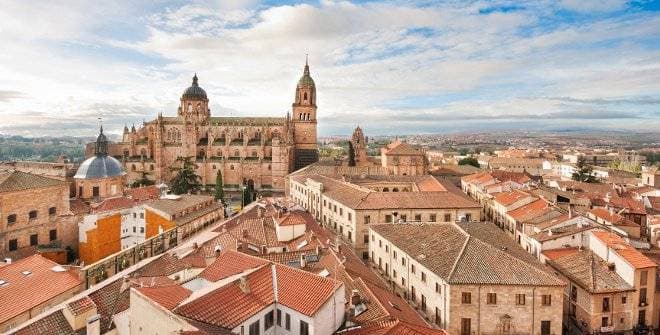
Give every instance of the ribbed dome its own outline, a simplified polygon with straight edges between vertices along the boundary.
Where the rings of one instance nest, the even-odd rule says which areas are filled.
[[[104,155],[100,156],[96,155],[89,158],[82,163],[78,169],[74,177],[76,179],[88,179],[109,178],[121,176],[125,174],[120,162],[112,156]]]
[[[207,95],[204,89],[200,88],[198,84],[198,78],[195,73],[193,78],[192,85],[185,90],[182,96],[182,99],[186,99],[186,100],[190,99],[197,100],[195,99],[202,100],[207,100]]]

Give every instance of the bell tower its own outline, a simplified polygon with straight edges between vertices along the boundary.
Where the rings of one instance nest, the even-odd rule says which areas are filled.
[[[295,152],[294,168],[296,170],[318,161],[317,130],[317,119],[316,90],[314,81],[311,77],[307,58],[302,77],[300,78],[296,87],[295,98],[292,108],[293,112],[292,118]]]

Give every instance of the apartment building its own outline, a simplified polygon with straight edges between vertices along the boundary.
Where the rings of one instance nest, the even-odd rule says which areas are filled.
[[[476,334],[510,334],[516,333],[549,335],[562,333],[562,308],[565,283],[549,272],[531,255],[519,247],[503,232],[494,225],[486,223],[435,223],[429,224],[410,223],[397,225],[370,225],[370,240],[369,249],[370,261],[390,282],[395,291],[405,297],[428,319],[451,334],[471,335]]]
[[[397,186],[391,188],[391,182],[384,176],[380,188],[375,181],[363,186],[344,180],[340,180],[320,175],[296,175],[290,177],[288,192],[293,201],[309,211],[324,226],[334,231],[366,259],[369,241],[368,226],[375,223],[430,222],[481,221],[481,206],[464,195],[450,192],[432,176],[419,176],[406,183],[397,182]]]

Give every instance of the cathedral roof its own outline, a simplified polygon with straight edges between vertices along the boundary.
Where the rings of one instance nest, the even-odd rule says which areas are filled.
[[[309,67],[309,66],[306,60],[306,64],[305,64],[303,76],[299,79],[298,86],[315,86],[314,80],[312,78],[310,74]]]
[[[191,86],[187,88],[184,92],[182,96],[182,99],[205,100],[207,100],[207,95],[204,89],[200,88],[198,84],[198,78],[195,73],[193,78]]]

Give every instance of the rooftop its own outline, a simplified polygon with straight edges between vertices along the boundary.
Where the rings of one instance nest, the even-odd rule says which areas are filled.
[[[0,324],[8,320],[67,292],[72,291],[82,284],[77,274],[66,269],[58,264],[39,255],[33,255],[0,268],[0,300],[3,306],[0,310]]]
[[[549,265],[561,273],[576,284],[590,293],[607,293],[629,291],[634,291],[634,288],[627,283],[624,279],[620,277],[614,269],[609,268],[608,263],[590,251],[579,251],[579,250],[548,261]]]
[[[654,261],[645,256],[640,252],[628,244],[620,237],[609,232],[603,231],[593,231],[592,234],[611,249],[622,257],[632,266],[637,269],[652,267],[656,267],[657,265]]]
[[[5,192],[12,192],[36,188],[56,186],[64,186],[66,182],[55,179],[15,170],[13,171],[6,171],[0,172],[0,193]]]
[[[371,226],[372,230],[379,234],[406,253],[429,270],[435,273],[449,283],[454,284],[530,285],[535,286],[561,286],[565,284],[543,268],[538,261],[524,260],[522,256],[516,257],[508,248],[521,248],[512,245],[509,238],[497,232],[498,228],[491,224],[469,224],[462,226],[452,223],[440,223],[438,224],[380,224]],[[484,238],[490,234],[491,238]]]

